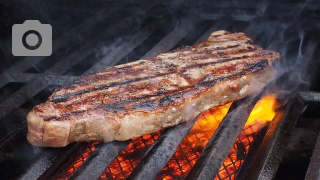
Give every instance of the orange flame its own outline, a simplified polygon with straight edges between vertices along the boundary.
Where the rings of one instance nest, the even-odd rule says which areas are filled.
[[[275,110],[278,104],[276,99],[275,95],[267,95],[269,96],[265,96],[264,98],[257,102],[246,123],[246,125],[248,125],[261,124],[266,123],[271,121],[275,114]]]
[[[249,151],[250,145],[254,140],[253,136],[249,135],[256,133],[268,123],[272,120],[275,115],[275,111],[278,105],[278,102],[275,95],[269,95],[264,97],[264,98],[257,102],[248,119],[241,133],[238,137],[236,142],[233,147],[230,151],[229,154],[224,163],[221,167],[218,174],[215,179],[216,180],[223,179],[231,175],[230,179],[234,179],[236,176],[237,170],[239,170],[242,163],[243,163],[244,157]]]
[[[158,176],[157,179],[165,179],[167,180],[176,179],[175,177],[185,178],[192,168],[199,157],[203,149],[206,145],[224,117],[227,113],[232,103],[228,104],[211,109],[199,116],[199,118],[189,133],[185,138],[174,155]],[[236,170],[238,170],[243,162],[244,156],[248,153],[250,145],[253,141],[253,136],[249,136],[259,130],[272,120],[275,114],[275,110],[277,103],[275,95],[269,95],[257,102],[246,123],[243,130],[237,139],[237,141],[234,145],[224,163],[221,167],[218,174],[215,179],[223,179],[229,177],[229,179],[234,179],[236,174]]]

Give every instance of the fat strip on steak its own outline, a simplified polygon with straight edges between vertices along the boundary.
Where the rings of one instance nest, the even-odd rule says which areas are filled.
[[[27,116],[28,128],[27,138],[30,143],[38,146],[63,147],[73,142],[90,141],[96,140],[106,142],[117,140],[121,141],[157,131],[193,119],[200,113],[212,108],[244,97],[264,87],[267,82],[274,76],[274,71],[272,65],[273,61],[280,59],[280,54],[272,51],[264,50],[256,45],[243,33],[231,33],[223,30],[211,34],[208,40],[189,47],[182,47],[170,52],[161,54],[155,57],[107,68],[96,74],[82,77],[68,86],[56,90],[45,103],[35,106]]]

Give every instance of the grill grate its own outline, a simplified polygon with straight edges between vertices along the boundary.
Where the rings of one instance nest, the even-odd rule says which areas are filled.
[[[236,175],[240,168],[251,146],[253,141],[257,135],[256,133],[250,134],[246,132],[254,132],[251,126],[244,128],[241,133],[237,139],[235,145],[234,143],[233,148],[229,153],[223,164],[220,168],[218,173],[215,179],[227,179],[231,177],[233,179]],[[180,178],[186,178],[191,169],[193,168],[195,163],[198,159],[202,151],[206,144],[205,142],[198,147],[192,148],[179,147],[173,157],[171,157],[167,165],[163,169],[157,177],[157,179],[167,179],[179,177]],[[185,141],[188,141],[190,134],[186,137]],[[205,137],[207,142],[211,137]],[[182,144],[188,144],[188,142],[182,142]]]
[[[177,126],[158,133],[137,138],[138,143],[134,145],[135,141],[115,142],[105,144],[87,143],[76,143],[60,149],[32,147],[26,140],[27,126],[25,120],[25,116],[34,105],[44,102],[54,89],[67,84],[76,79],[78,75],[85,75],[95,73],[106,67],[139,59],[152,57],[160,53],[169,51],[179,46],[193,44],[205,40],[212,31],[223,29],[231,31],[241,31],[247,33],[256,43],[265,48],[279,51],[283,56],[283,62],[277,66],[288,68],[273,85],[279,97],[283,102],[294,101],[301,96],[304,101],[310,101],[319,102],[320,98],[319,92],[308,92],[311,80],[320,63],[314,61],[320,58],[318,54],[319,49],[319,21],[320,15],[319,4],[313,1],[276,3],[268,2],[245,2],[226,1],[216,2],[204,1],[197,4],[191,1],[157,2],[142,0],[135,2],[129,1],[117,2],[109,1],[104,5],[98,3],[98,7],[76,20],[71,27],[61,28],[55,25],[63,26],[58,19],[47,22],[53,22],[53,29],[59,29],[59,33],[54,34],[53,45],[53,54],[49,57],[15,57],[11,55],[10,39],[5,39],[0,49],[5,54],[0,59],[0,63],[7,64],[7,68],[1,68],[0,81],[0,173],[4,179],[56,179],[60,178],[83,179],[89,179],[106,178],[120,175],[126,177],[130,175],[122,171],[116,172],[109,168],[113,163],[122,164],[119,154],[130,154],[126,148],[141,148],[140,155],[137,160],[130,160],[130,168],[134,169],[129,178],[134,179],[141,177],[155,177],[159,179],[170,177],[178,179],[185,178],[189,175],[183,168],[190,169],[195,166],[191,171],[190,178],[201,172],[208,173],[205,169],[208,164],[201,164],[202,160],[195,165],[195,159],[201,158],[200,152],[204,149],[203,144],[192,151],[190,156],[185,148],[183,153],[180,144],[193,126],[195,120]],[[249,171],[254,171],[253,175],[260,176],[263,172],[263,167],[251,165],[257,163],[253,151],[242,153],[248,156],[245,161],[237,161],[229,166],[222,163],[226,157],[233,159],[235,153],[228,153],[232,147],[248,147],[251,142],[254,148],[256,141],[251,140],[257,134],[251,134],[244,137],[239,136],[238,140],[244,140],[243,145],[237,144],[233,145],[237,135],[230,142],[227,147],[222,148],[225,156],[221,155],[220,162],[215,161],[214,168],[216,173],[210,172],[210,178],[223,179],[226,175],[239,178],[246,177]],[[225,140],[211,135],[197,136],[190,136],[198,141],[213,141],[206,148],[215,151],[215,144]],[[315,154],[307,176],[320,177],[314,172],[319,162]],[[175,172],[167,165],[167,161],[174,161],[179,167]],[[78,5],[70,5],[68,14],[73,12],[72,8],[76,9]],[[240,125],[237,129],[239,133],[245,130]],[[221,163],[226,171],[225,175],[221,171]],[[258,151],[260,143],[256,143],[258,154],[264,153]],[[240,170],[233,167],[242,163]],[[293,98],[292,90],[299,92]],[[228,128],[224,129],[221,133],[228,133]],[[298,118],[300,114],[300,109],[294,118]],[[230,127],[229,121],[225,121],[225,125]],[[280,132],[275,137],[283,137]],[[240,156],[240,152],[236,152],[236,156]],[[280,151],[277,158],[281,158]],[[182,162],[178,157],[186,160]],[[182,158],[181,154],[188,155]],[[201,159],[207,159],[210,155]],[[262,155],[261,158],[269,158]],[[291,110],[285,112],[290,114]],[[79,8],[83,8],[80,3]]]
[[[87,159],[90,154],[97,148],[94,146],[100,142],[95,142],[91,143],[86,146],[81,147],[81,149],[76,153],[72,155],[71,159],[72,163],[68,163],[62,166],[58,173],[51,179],[66,179],[72,177],[72,176],[76,170],[77,171],[81,166]]]
[[[212,109],[200,116],[195,124],[179,146],[174,154],[169,161],[156,178],[159,179],[186,178],[188,174],[193,167],[210,138],[217,128],[222,119],[226,114],[230,104]],[[131,172],[135,169],[145,153],[154,144],[161,134],[161,132],[158,132],[133,139],[129,144],[108,167],[105,172],[101,175],[99,179],[124,179],[128,178]],[[236,142],[233,146],[233,148],[229,153],[224,163],[219,170],[219,172],[215,179],[225,179],[231,177],[235,177],[241,166],[245,158],[254,139],[260,138],[259,137],[256,130],[266,125],[264,124],[255,124],[254,127],[250,125],[245,127],[237,138]],[[94,142],[88,147],[84,147],[70,158],[70,162],[64,165],[53,179],[63,179],[72,177],[75,171],[79,169],[87,159],[90,154],[94,151],[95,145],[99,142]],[[208,126],[208,124],[217,124]],[[264,133],[260,133],[262,136]]]
[[[110,164],[105,173],[103,173],[100,177],[100,179],[117,179],[121,178],[124,179],[128,177],[132,171],[134,169],[135,169],[138,164],[146,152],[154,143],[159,137],[161,133],[159,132],[155,132],[157,133],[154,133],[137,138],[133,138],[131,144],[130,142],[126,149],[122,151],[116,159]]]

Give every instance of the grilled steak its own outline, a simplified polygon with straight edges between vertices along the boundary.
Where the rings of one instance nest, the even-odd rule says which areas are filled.
[[[217,31],[212,33],[208,40],[192,46],[181,47],[171,52],[165,53],[152,58],[107,68],[96,74],[82,77],[70,85],[57,90],[50,96],[48,101],[34,107],[27,117],[28,125],[28,132],[27,139],[31,144],[40,146],[63,147],[73,142],[97,140],[107,142],[114,140],[127,140],[131,138],[154,132],[164,128],[170,127],[194,118],[200,113],[205,111],[212,107],[224,104],[246,96],[254,91],[261,89],[273,76],[274,71],[271,65],[274,60],[280,59],[280,55],[276,52],[264,50],[253,44],[252,40],[243,33],[232,33],[225,31]]]

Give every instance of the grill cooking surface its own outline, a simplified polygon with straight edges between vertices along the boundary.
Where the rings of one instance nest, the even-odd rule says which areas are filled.
[[[73,4],[65,2],[54,2],[61,4],[38,3],[34,0],[25,5],[9,3],[3,4],[3,17],[0,21],[2,25],[0,49],[0,130],[0,174],[5,179],[19,179],[96,178],[109,179],[113,176],[121,176],[133,179],[161,179],[165,177],[197,179],[223,179],[222,174],[217,175],[225,159],[232,156],[231,149],[236,146],[238,150],[250,144],[250,151],[243,153],[246,161],[241,161],[242,168],[228,171],[236,166],[225,166],[226,171],[225,175],[242,179],[272,178],[277,172],[279,164],[283,164],[282,156],[289,140],[289,136],[302,116],[314,117],[318,120],[320,116],[314,109],[319,106],[320,97],[318,84],[319,78],[319,57],[320,17],[319,5],[315,2],[293,2],[283,1],[283,3],[222,1],[218,3],[206,1],[194,3],[193,1],[157,2],[143,1],[94,1],[88,4],[80,2]],[[257,44],[265,49],[273,50],[282,53],[282,61],[275,67],[281,70],[278,78],[268,86],[264,93],[276,93],[280,101],[279,112],[269,125],[251,136],[256,140],[251,142],[249,136],[241,137],[248,140],[235,146],[235,140],[240,138],[239,134],[244,131],[243,126],[250,112],[259,96],[245,98],[232,104],[230,111],[212,137],[207,138],[208,144],[186,156],[186,166],[176,158],[178,153],[187,154],[187,150],[181,148],[190,129],[194,128],[195,120],[160,132],[137,138],[133,141],[117,142],[102,144],[97,142],[85,143],[75,143],[63,148],[41,148],[30,145],[26,140],[27,126],[25,117],[32,107],[45,101],[56,88],[67,85],[81,75],[88,75],[99,71],[106,67],[152,57],[185,45],[191,45],[205,40],[214,30],[227,30],[233,32],[244,32]],[[11,29],[13,24],[20,24],[24,22],[24,18],[37,19],[44,23],[50,23],[53,28],[53,44],[52,55],[48,57],[14,57],[11,52]],[[319,138],[308,170],[303,176],[319,178],[319,159],[316,154],[319,150]],[[129,155],[129,174],[121,166],[124,155]],[[174,172],[167,163],[174,161],[180,166],[180,172]],[[139,149],[139,153],[130,158],[130,148]],[[119,170],[110,169],[112,164],[119,164]],[[184,173],[183,165],[190,169],[190,173]],[[237,151],[237,157],[242,155]]]

